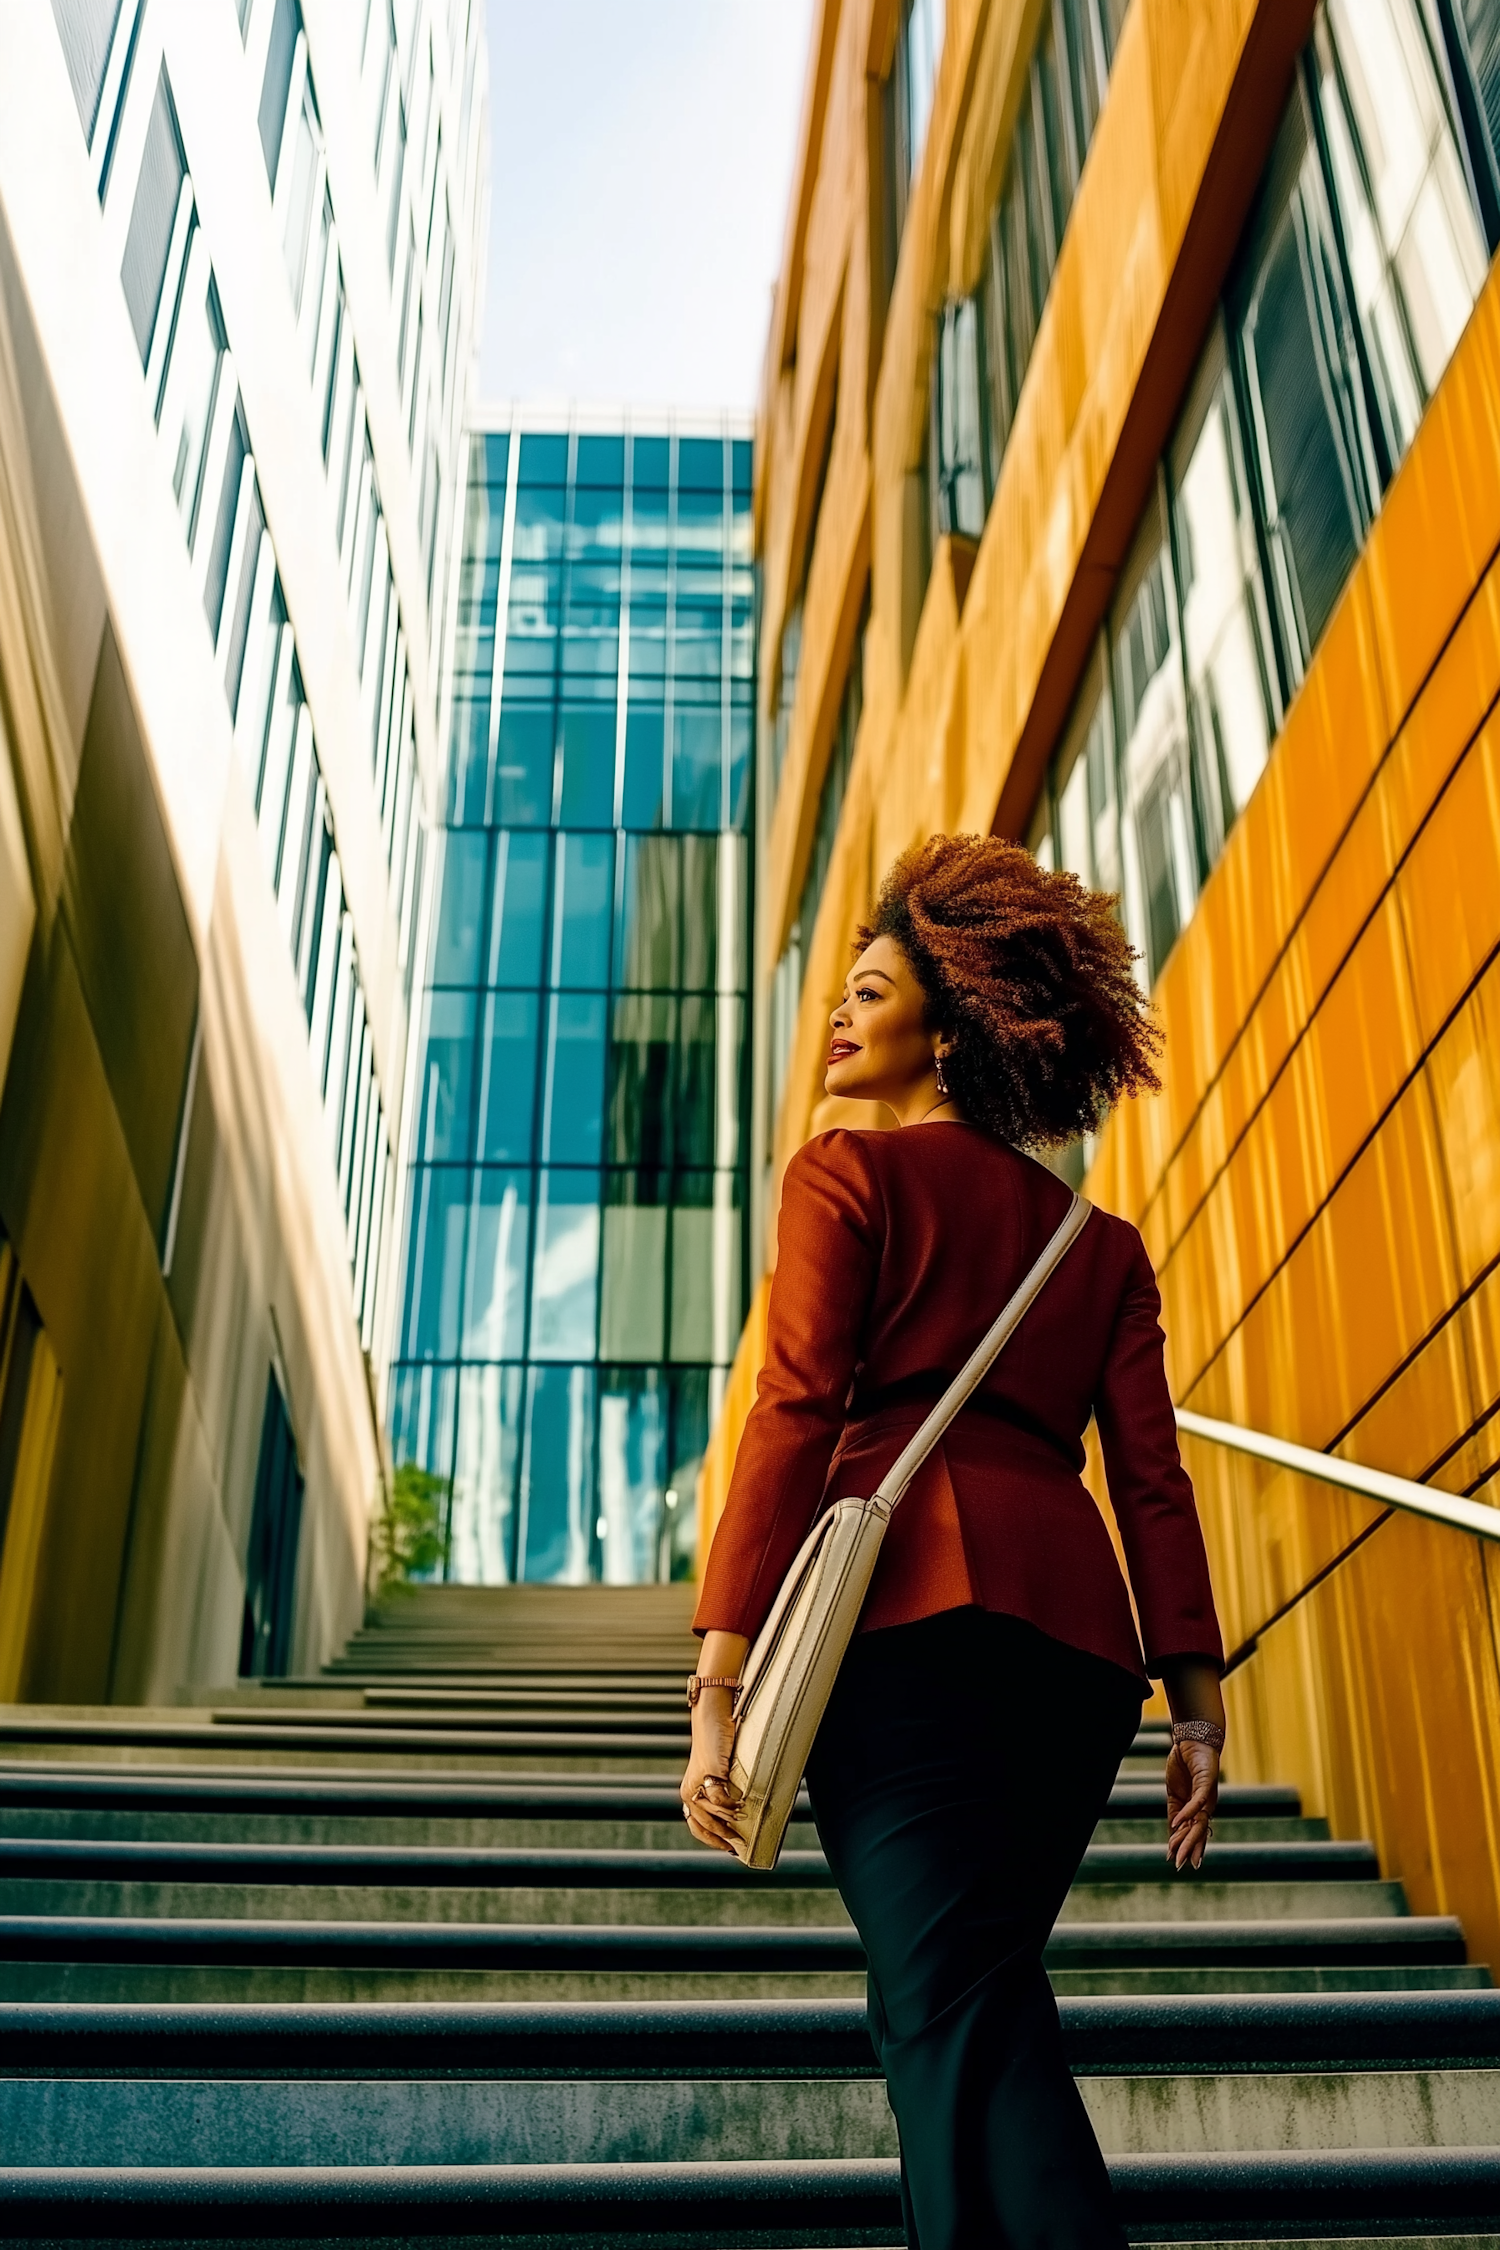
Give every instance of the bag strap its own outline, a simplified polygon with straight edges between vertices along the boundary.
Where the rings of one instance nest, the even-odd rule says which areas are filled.
[[[1063,1220],[988,1332],[887,1473],[872,1498],[893,1511],[934,1445],[984,1379],[1019,1324],[1091,1216],[1092,1206],[1075,1192]]]

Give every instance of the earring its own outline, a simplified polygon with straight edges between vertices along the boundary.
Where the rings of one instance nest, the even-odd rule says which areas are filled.
[[[941,1099],[945,1101],[950,1098],[950,1091],[944,1069],[944,1057],[939,1053],[934,1056],[936,1083],[938,1092]]]

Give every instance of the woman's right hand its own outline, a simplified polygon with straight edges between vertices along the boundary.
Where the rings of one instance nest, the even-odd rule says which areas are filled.
[[[688,1826],[695,1839],[721,1851],[732,1852],[734,1832],[725,1814],[737,1801],[738,1794],[730,1780],[735,1731],[733,1690],[715,1687],[702,1689],[692,1711],[692,1749],[680,1790]]]
[[[1175,1741],[1167,1761],[1166,1774],[1169,1831],[1167,1857],[1179,1873],[1188,1864],[1197,1872],[1212,1832],[1212,1817],[1217,1804],[1219,1781],[1219,1753],[1205,1742]]]

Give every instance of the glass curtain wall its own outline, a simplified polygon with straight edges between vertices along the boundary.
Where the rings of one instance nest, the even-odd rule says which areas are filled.
[[[1156,979],[1268,757],[1271,744],[1485,278],[1488,248],[1478,180],[1488,152],[1467,139],[1457,77],[1425,0],[1329,0],[1319,13],[1207,344],[1035,815],[1031,848],[1099,888],[1116,891],[1148,985]]]
[[[405,1285],[391,1404],[395,1452],[452,1479],[450,1575],[463,1581],[654,1579],[690,1566],[695,1472],[743,1318],[750,748],[754,701],[749,438],[719,435],[534,431],[472,435],[452,682],[449,797],[428,975],[406,1215]]]

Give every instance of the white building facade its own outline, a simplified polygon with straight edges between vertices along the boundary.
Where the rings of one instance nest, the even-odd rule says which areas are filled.
[[[317,1662],[358,1620],[368,1517],[383,1477],[379,1371],[390,1358],[398,1148],[428,823],[441,787],[435,708],[485,227],[487,60],[478,0],[0,0],[0,722],[8,755],[0,763],[0,1064],[0,1695],[139,1699]]]

